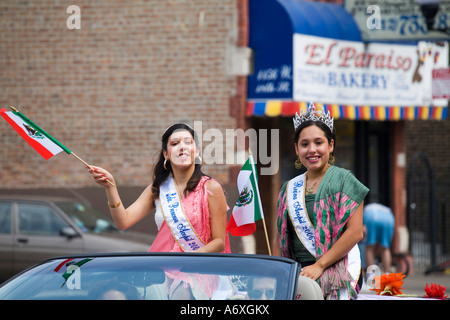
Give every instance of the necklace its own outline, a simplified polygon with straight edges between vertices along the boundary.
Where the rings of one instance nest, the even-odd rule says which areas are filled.
[[[183,190],[183,192],[180,192],[179,187],[175,179],[176,178],[173,178],[175,187],[177,191],[178,195],[181,201],[184,197],[184,190],[186,188],[181,189]]]
[[[314,194],[315,187],[319,180],[320,181],[324,175],[326,171],[325,169],[325,172],[318,178],[317,179],[312,186],[308,188],[306,183],[305,187],[306,191],[306,195]],[[308,182],[308,175],[306,172],[306,179]]]

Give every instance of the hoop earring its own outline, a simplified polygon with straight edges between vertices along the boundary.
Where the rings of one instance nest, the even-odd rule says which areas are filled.
[[[197,157],[198,161],[197,163],[200,164],[202,163],[202,158],[199,156]]]
[[[166,166],[167,160],[168,159],[165,159],[163,165],[163,166],[166,171],[168,170]]]
[[[335,158],[333,154],[331,153],[329,156],[328,164],[331,165],[333,165],[335,161]]]
[[[302,164],[299,158],[297,158],[294,164],[295,168],[297,169],[301,169],[303,165]]]

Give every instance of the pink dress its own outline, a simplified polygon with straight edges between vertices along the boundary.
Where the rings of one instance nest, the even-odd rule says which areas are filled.
[[[195,231],[199,237],[205,244],[211,241],[210,214],[209,215],[208,197],[209,191],[207,190],[206,183],[210,178],[206,176],[203,176],[194,190],[186,195],[181,201],[186,215]],[[170,297],[180,284],[185,288],[189,288],[196,299],[206,299],[210,298],[217,287],[219,280],[218,276],[197,274],[188,274],[174,270],[165,270],[168,280],[167,284]],[[148,252],[183,252],[182,248],[175,240],[168,226],[164,220],[159,230],[157,236]],[[224,253],[230,253],[230,248],[228,232],[226,232],[225,247]]]
[[[207,176],[203,176],[193,191],[189,193],[181,200],[184,211],[193,228],[199,237],[205,244],[211,242],[210,213],[209,215],[208,197],[209,191],[207,190],[206,183],[210,178]],[[162,224],[157,236],[149,250],[149,252],[183,252],[183,250],[175,240],[173,237],[169,227],[164,220]],[[225,247],[224,253],[230,253],[230,248],[228,232],[226,232]]]

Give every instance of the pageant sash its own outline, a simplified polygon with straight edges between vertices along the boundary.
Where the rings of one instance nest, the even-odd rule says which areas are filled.
[[[203,241],[197,235],[185,214],[183,207],[172,177],[168,177],[160,186],[159,204],[165,220],[170,229],[173,236],[182,249],[186,252],[197,250],[205,245]]]
[[[290,180],[287,187],[288,213],[298,236],[305,248],[316,258],[315,237],[315,232],[314,227],[309,218],[306,209],[304,197],[305,183],[305,173]]]

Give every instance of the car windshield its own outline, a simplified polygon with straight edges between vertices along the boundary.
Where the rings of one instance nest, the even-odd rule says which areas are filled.
[[[106,300],[110,299],[151,300],[189,299],[194,300],[253,300],[274,299],[281,300],[292,299],[294,290],[296,267],[295,263],[281,259],[258,258],[258,256],[232,255],[209,255],[197,254],[193,255],[185,254],[165,254],[126,255],[118,257],[100,256],[50,260],[20,275],[0,288],[0,299],[71,299]]]
[[[111,220],[110,220],[101,213],[93,208],[89,206],[77,202],[66,201],[62,202],[55,202],[55,204],[63,210],[77,225],[84,233],[99,233],[106,232],[117,231],[117,229]]]

